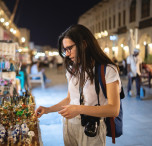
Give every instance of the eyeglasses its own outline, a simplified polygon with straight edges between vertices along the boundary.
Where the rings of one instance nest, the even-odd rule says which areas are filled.
[[[76,45],[74,44],[72,45],[62,49],[64,55],[66,55],[66,52],[71,53],[72,48]]]

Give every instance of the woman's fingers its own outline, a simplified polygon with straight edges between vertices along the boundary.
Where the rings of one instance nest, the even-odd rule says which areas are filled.
[[[65,117],[69,115],[69,114],[66,108],[63,109],[57,113],[61,114],[64,118]]]
[[[39,119],[44,113],[44,108],[40,106],[35,112],[35,114]]]
[[[39,118],[43,115],[42,111],[41,113],[37,113],[37,117]]]
[[[68,110],[66,108],[62,106],[64,108],[57,113],[62,114],[66,112]]]

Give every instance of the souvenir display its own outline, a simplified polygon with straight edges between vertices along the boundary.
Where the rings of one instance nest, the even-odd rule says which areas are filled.
[[[11,143],[15,144],[19,144],[18,143],[22,145],[24,144],[26,145],[27,144],[31,145],[33,142],[35,145],[35,141],[38,145],[39,141],[38,139],[37,122],[38,122],[36,117],[34,113],[35,109],[34,97],[26,91],[26,92],[23,93],[23,96],[14,95],[13,97],[9,96],[1,97],[0,106],[0,145],[7,145]]]
[[[16,75],[18,74],[21,67],[21,64],[18,57],[15,58],[15,51],[14,47],[16,47],[16,44],[12,43],[0,43],[0,47],[3,52],[4,50],[4,52],[0,54],[0,146],[11,146],[15,145],[20,146],[24,145],[31,146],[38,146],[40,145],[39,138],[39,128],[38,121],[35,115],[35,105],[34,98],[31,93],[27,90],[25,92],[21,92],[19,93],[16,87],[14,80],[16,80]]]

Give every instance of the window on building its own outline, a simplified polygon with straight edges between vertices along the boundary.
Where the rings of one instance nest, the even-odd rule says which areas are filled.
[[[113,28],[115,28],[115,19],[116,19],[114,14],[113,17]]]
[[[104,21],[102,21],[102,31],[104,31]]]
[[[126,11],[124,9],[123,14],[123,24],[125,27],[126,23]]]
[[[141,18],[144,18],[150,16],[150,0],[142,0],[141,9]]]
[[[107,19],[105,19],[105,30],[107,30]]]
[[[136,0],[132,0],[130,8],[130,22],[134,22],[136,19]]]
[[[100,32],[101,31],[100,22],[98,22],[98,31]]]
[[[111,29],[111,17],[109,17],[109,29]]]
[[[118,24],[120,28],[121,25],[121,13],[119,11],[118,16]]]
[[[98,25],[96,23],[95,28],[95,32],[98,32]]]

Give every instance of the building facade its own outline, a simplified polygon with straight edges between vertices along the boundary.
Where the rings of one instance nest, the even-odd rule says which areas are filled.
[[[79,17],[78,23],[83,25],[90,29],[93,34],[94,34],[100,45],[103,50],[108,54],[110,58],[115,57],[120,61],[121,61],[126,58],[129,54],[131,54],[133,50],[135,47],[140,49],[140,56],[141,56],[143,60],[150,54],[152,55],[152,8],[152,0],[102,0],[101,2],[96,5]]]

